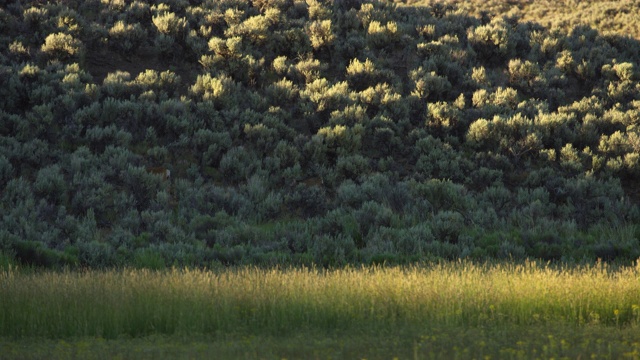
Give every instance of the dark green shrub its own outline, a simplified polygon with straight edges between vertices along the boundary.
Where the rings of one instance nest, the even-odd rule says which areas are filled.
[[[12,247],[16,257],[22,264],[38,267],[51,268],[73,267],[77,264],[77,260],[73,255],[47,248],[43,243],[36,241],[28,241],[18,240],[13,242]]]
[[[227,132],[216,132],[206,129],[199,129],[192,137],[192,141],[201,156],[201,165],[207,167],[218,167],[219,163],[226,151],[228,151],[232,144],[232,140],[230,134]]]
[[[369,173],[369,160],[358,154],[354,155],[348,156],[339,156],[336,163],[336,171],[341,178],[354,180],[360,177]]]
[[[461,248],[455,244],[447,242],[437,240],[432,242],[426,243],[424,246],[424,253],[435,259],[440,260],[442,259],[447,260],[453,260],[461,258]]]
[[[522,234],[527,254],[533,257],[547,261],[562,259],[565,250],[563,246],[562,241],[557,234],[549,231],[539,232],[535,231],[529,231]]]
[[[343,234],[338,234],[333,236],[327,235],[319,235],[314,237],[311,251],[314,257],[315,263],[324,267],[331,267],[342,266],[356,260],[358,252],[354,242],[350,236]]]
[[[43,39],[45,34],[49,33],[53,30],[54,26],[51,15],[47,7],[43,7],[39,8],[34,6],[24,9],[22,15],[25,24],[30,31],[35,35],[35,41],[39,41]]]
[[[354,213],[355,218],[358,224],[359,232],[365,237],[378,228],[383,227],[390,227],[394,222],[394,214],[392,210],[378,203],[372,201],[368,201],[363,204],[361,208]]]
[[[34,189],[37,195],[50,201],[59,202],[63,200],[66,195],[67,187],[67,183],[64,178],[61,167],[56,164],[43,168],[38,171],[34,185]]]
[[[243,147],[234,147],[227,151],[221,158],[219,167],[220,171],[224,177],[225,181],[237,184],[246,181],[255,171],[259,165],[254,153]]]
[[[461,213],[454,211],[440,211],[433,216],[430,223],[434,238],[438,241],[445,243],[450,243],[454,244],[458,242],[460,234],[461,234],[465,227],[465,221],[464,217]]]
[[[163,256],[155,249],[146,248],[137,250],[134,254],[133,263],[134,267],[139,269],[162,270],[166,268],[166,262]]]
[[[244,134],[248,143],[252,144],[258,155],[261,157],[268,153],[272,152],[276,145],[278,140],[278,132],[276,130],[264,125],[263,122],[255,125],[245,124],[244,127]]]
[[[76,249],[79,265],[84,267],[93,268],[105,268],[117,265],[116,255],[113,248],[107,243],[96,241],[91,241],[87,239],[80,239],[74,246]]]
[[[395,248],[395,241],[398,236],[396,229],[380,228],[373,231],[364,237],[363,246],[359,246],[360,250],[359,251],[360,255],[365,262],[375,262],[375,259],[383,259],[389,256],[397,257],[397,252]]]
[[[126,169],[122,174],[122,180],[126,188],[135,199],[136,209],[141,210],[145,209],[150,205],[152,200],[160,189],[167,186],[163,177],[163,174],[156,174],[149,172],[143,167],[139,167],[129,164]]]
[[[243,259],[247,253],[247,249],[244,247],[239,245],[227,248],[216,245],[213,249],[212,256],[213,260],[217,261],[223,264],[228,266],[233,265],[240,265]]]
[[[496,213],[503,217],[507,215],[513,207],[512,203],[513,199],[513,194],[506,188],[500,185],[494,185],[484,190],[478,197],[479,207],[485,209],[490,208],[494,209]]]
[[[0,186],[4,187],[8,182],[9,180],[13,178],[14,174],[14,168],[10,161],[4,156],[6,155],[0,155]]]
[[[434,242],[436,240],[429,226],[425,223],[421,223],[405,230],[400,233],[396,242],[396,248],[399,252],[408,256],[420,256],[424,255],[427,247],[426,244]]]
[[[189,230],[193,232],[197,240],[204,240],[207,246],[213,246],[216,242],[216,231],[228,228],[235,224],[235,220],[224,211],[218,211],[214,216],[206,215],[198,215],[192,219],[189,225]]]
[[[359,190],[365,195],[366,199],[382,204],[386,204],[389,196],[396,184],[395,185],[388,175],[379,173],[372,173],[372,174],[362,178],[362,183]]]
[[[414,199],[424,199],[429,205],[430,211],[436,213],[443,211],[450,211],[465,212],[470,206],[471,199],[468,195],[467,189],[463,186],[449,181],[433,179],[422,183],[411,183],[409,187],[411,194]]]
[[[0,249],[0,271],[8,271],[17,268],[18,264],[15,258],[15,256],[13,252],[8,253],[10,252],[1,251]]]

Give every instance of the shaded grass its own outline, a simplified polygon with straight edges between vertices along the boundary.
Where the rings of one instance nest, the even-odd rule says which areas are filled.
[[[214,271],[179,269],[163,271],[137,270],[23,273],[13,270],[0,272],[0,336],[16,339],[34,337],[56,339],[78,337],[98,337],[113,339],[123,336],[176,335],[234,333],[286,336],[306,331],[333,333],[337,331],[364,333],[420,328],[427,324],[440,327],[525,326],[559,323],[572,326],[597,325],[637,327],[640,322],[640,266],[613,269],[604,264],[574,267],[551,266],[537,263],[480,265],[467,262],[457,262],[411,267],[368,267],[327,270],[308,268],[267,270],[251,267]]]
[[[529,326],[438,327],[425,326],[393,332],[381,331],[377,333],[341,332],[332,333],[308,331],[280,336],[239,334],[221,334],[214,336],[152,336],[140,338],[123,338],[111,340],[88,338],[58,340],[42,339],[30,339],[15,341],[0,340],[0,359],[199,359],[424,359],[468,359],[472,358],[517,359],[563,358],[622,359],[638,359],[640,355],[640,335],[637,328],[614,328],[600,325],[578,326],[569,326],[564,323]]]

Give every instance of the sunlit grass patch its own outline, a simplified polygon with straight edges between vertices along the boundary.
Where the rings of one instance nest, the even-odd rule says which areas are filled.
[[[0,336],[19,338],[32,337],[61,338],[83,336],[114,338],[124,335],[134,337],[155,334],[211,334],[231,332],[262,334],[289,334],[304,330],[325,331],[368,331],[372,329],[397,329],[421,327],[426,324],[444,326],[542,325],[556,323],[579,326],[585,325],[636,326],[640,323],[640,267],[610,268],[604,264],[575,267],[551,266],[537,263],[481,265],[465,262],[406,267],[352,267],[330,270],[310,268],[264,269],[249,267],[214,271],[179,269],[165,271],[129,270],[23,273],[13,270],[0,272]]]

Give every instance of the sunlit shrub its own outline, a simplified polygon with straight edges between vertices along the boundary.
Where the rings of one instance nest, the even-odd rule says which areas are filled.
[[[73,9],[68,8],[61,10],[57,17],[57,28],[62,32],[76,36],[76,37],[81,36],[84,29],[84,18]]]
[[[327,65],[321,62],[317,59],[309,58],[305,58],[307,59],[302,59],[297,63],[294,66],[295,71],[301,75],[305,83],[309,84],[321,78],[321,73],[327,69]]]
[[[144,90],[152,90],[159,93],[164,92],[170,96],[173,96],[177,90],[181,81],[181,77],[169,70],[160,73],[154,70],[146,70],[137,75],[133,82]]]
[[[283,106],[290,105],[297,97],[299,93],[299,89],[294,84],[291,80],[284,79],[273,83],[266,88],[265,92],[269,99],[271,104]]]
[[[419,67],[418,69],[411,71],[410,75],[411,79],[414,84],[414,88],[411,94],[420,98],[421,99],[435,99],[442,98],[453,87],[447,78],[439,75],[435,71],[427,72],[423,67]]]
[[[502,63],[507,59],[511,58],[514,54],[515,48],[515,44],[511,28],[501,19],[495,19],[492,23],[474,28],[470,28],[467,35],[470,43],[478,54],[480,60],[489,64],[497,64]]]
[[[110,37],[109,45],[127,54],[132,51],[136,51],[141,44],[146,40],[146,31],[137,23],[133,24],[129,24],[123,21],[117,21],[109,30],[109,39]]]
[[[323,48],[325,48],[332,45],[336,37],[333,31],[332,24],[331,20],[319,20],[310,23],[307,28],[307,32],[313,48],[317,50]]]
[[[8,49],[11,56],[16,58],[16,60],[26,60],[31,57],[30,50],[29,48],[25,46],[22,42],[18,41],[14,41],[9,45],[9,49]]]
[[[320,21],[325,20],[329,20],[331,17],[331,9],[323,3],[317,0],[311,0],[307,3],[308,5],[308,12],[310,20],[316,20]]]
[[[383,25],[381,22],[373,20],[368,24],[367,33],[367,40],[370,45],[375,48],[381,48],[389,46],[394,47],[398,45],[401,37],[401,33],[396,22],[390,21]]]
[[[427,118],[426,125],[437,131],[441,131],[448,132],[457,127],[461,119],[461,110],[445,102],[439,102],[435,103],[429,103],[427,107]]]
[[[316,141],[321,142],[325,149],[334,155],[337,154],[351,154],[362,146],[362,136],[361,127],[349,128],[345,126],[338,125],[333,127],[324,127],[319,129],[316,136],[314,138]]]
[[[257,15],[248,17],[238,24],[232,25],[225,31],[225,35],[227,38],[238,37],[242,38],[251,43],[262,44],[266,41],[269,30],[272,22],[265,16]]]
[[[347,67],[347,74],[346,78],[351,88],[357,91],[361,91],[369,87],[374,86],[379,83],[385,83],[392,84],[399,87],[400,81],[392,70],[382,68],[376,65],[368,59],[363,63],[357,59],[353,59]]]
[[[173,12],[161,12],[160,14],[153,16],[152,20],[158,32],[165,35],[170,35],[175,38],[178,39],[185,36],[188,25],[187,19],[183,17],[181,18]]]
[[[230,77],[223,75],[216,77],[214,77],[209,74],[199,75],[194,85],[190,89],[191,93],[198,98],[206,101],[210,101],[217,107],[228,107],[238,104],[236,97],[236,95],[239,90],[239,85]]]
[[[342,82],[332,84],[324,78],[320,78],[308,84],[304,90],[300,92],[301,97],[309,99],[310,101],[314,103],[318,112],[330,110],[334,110],[338,108],[349,101],[348,83]]]
[[[104,93],[112,97],[117,98],[121,97],[125,98],[132,94],[135,90],[130,82],[131,78],[131,73],[124,71],[116,71],[108,74],[103,81],[103,85],[101,89]]]
[[[82,59],[84,48],[82,42],[71,35],[63,33],[57,33],[53,34],[49,34],[46,38],[45,41],[40,50],[50,59],[56,59],[64,61],[68,61],[73,60],[77,61]]]
[[[539,82],[540,70],[537,64],[527,60],[523,61],[519,59],[514,59],[509,61],[508,66],[510,84],[517,88],[526,89],[531,89]]]

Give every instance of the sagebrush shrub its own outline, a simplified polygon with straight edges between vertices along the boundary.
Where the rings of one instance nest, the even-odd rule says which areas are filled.
[[[63,61],[67,61],[75,59],[80,59],[83,51],[83,45],[81,41],[73,37],[72,35],[63,33],[53,33],[55,34],[50,34],[45,38],[45,42],[41,47],[41,51],[50,59],[57,59]]]

